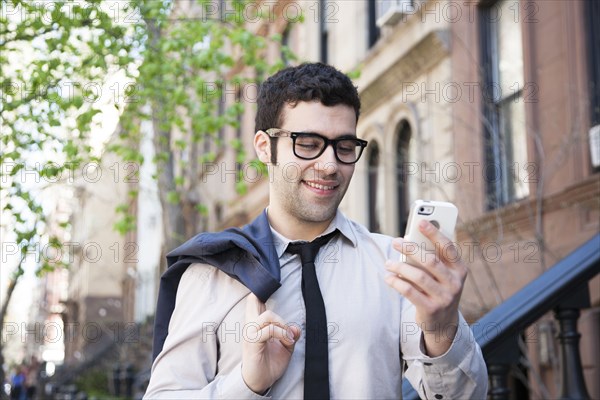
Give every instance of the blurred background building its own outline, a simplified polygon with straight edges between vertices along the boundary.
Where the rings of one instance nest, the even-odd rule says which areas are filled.
[[[300,60],[331,63],[343,72],[360,71],[355,81],[363,104],[357,135],[370,141],[340,209],[373,231],[395,236],[403,234],[412,200],[423,199],[450,201],[459,206],[458,242],[470,269],[460,307],[467,320],[473,323],[590,240],[597,240],[600,229],[600,145],[592,140],[600,135],[600,32],[592,19],[600,16],[600,8],[595,1],[540,1],[510,0],[458,2],[447,0],[333,1],[279,1],[275,2],[276,18],[270,22],[258,22],[251,28],[259,35],[279,34]],[[133,383],[132,395],[142,392],[150,370],[152,318],[165,249],[161,250],[163,217],[158,194],[161,190],[150,165],[145,163],[136,182],[114,181],[114,167],[128,173],[116,159],[105,158],[101,167],[104,175],[92,184],[78,180],[70,209],[73,241],[88,245],[77,249],[71,270],[46,276],[42,286],[45,321],[77,325],[72,337],[65,331],[62,382],[73,381],[96,365],[104,368],[99,378],[113,390]],[[250,222],[268,203],[267,178],[253,178],[247,164],[254,158],[253,143],[256,85],[246,85],[225,92],[223,103],[243,102],[246,106],[238,128],[225,127],[218,140],[190,145],[195,154],[212,151],[216,156],[212,162],[198,165],[188,195],[195,204],[202,204],[207,212],[194,214],[190,222],[196,232],[217,230]],[[511,398],[558,398],[564,366],[560,361],[561,346],[555,336],[560,328],[549,307],[542,318],[519,332],[521,346],[506,378]],[[600,343],[600,280],[598,275],[572,294],[585,297],[578,324],[584,378],[590,398],[600,398]],[[113,210],[127,199],[128,189],[141,193],[128,207],[138,216],[137,229],[123,237],[112,229],[118,217]],[[173,16],[199,13],[193,1],[174,0]],[[152,124],[143,126],[142,153],[152,159]],[[228,141],[238,139],[248,155],[242,164]],[[273,46],[264,52],[271,61],[287,55]],[[240,170],[247,172],[245,192],[239,193]],[[93,255],[96,244],[102,253]],[[29,350],[41,358],[39,350]]]

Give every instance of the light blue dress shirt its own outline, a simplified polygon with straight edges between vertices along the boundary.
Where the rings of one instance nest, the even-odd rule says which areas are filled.
[[[399,260],[400,254],[392,248],[392,237],[371,233],[364,227],[348,219],[339,210],[324,235],[337,228],[341,233],[320,250],[315,263],[328,321],[330,388],[332,399],[400,399],[403,372],[422,398],[441,399],[485,399],[487,391],[487,372],[480,349],[462,316],[451,348],[442,356],[431,358],[423,353],[422,334],[414,319],[414,306],[384,282],[384,278],[389,274],[384,265],[387,259]],[[273,230],[274,241],[281,267],[281,286],[266,303],[266,307],[279,315],[287,322],[301,327],[303,332],[295,347],[291,360],[285,373],[263,397],[253,392],[244,383],[241,374],[242,338],[248,333],[245,327],[245,300],[249,290],[226,274],[207,264],[192,264],[183,275],[164,347],[153,364],[150,382],[144,399],[199,399],[203,398],[242,399],[276,398],[281,399],[302,399],[305,343],[305,309],[301,291],[301,263],[299,257],[285,252],[289,240]]]

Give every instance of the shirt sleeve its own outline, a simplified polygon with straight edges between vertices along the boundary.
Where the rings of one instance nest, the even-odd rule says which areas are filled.
[[[218,326],[230,309],[247,295],[248,290],[236,281],[207,264],[192,264],[182,276],[177,292],[175,307],[169,325],[169,332],[162,351],[153,363],[150,380],[144,399],[254,399],[264,399],[269,397],[260,396],[247,387],[242,377],[240,361],[231,371],[217,373],[218,356]]]
[[[446,353],[437,357],[430,357],[424,354],[424,346],[422,333],[415,321],[415,310],[413,305],[407,301],[403,309],[402,324],[403,333],[401,346],[403,357],[407,364],[405,376],[423,399],[487,399],[488,382],[487,369],[480,348],[463,316],[459,314],[459,325],[452,344]]]

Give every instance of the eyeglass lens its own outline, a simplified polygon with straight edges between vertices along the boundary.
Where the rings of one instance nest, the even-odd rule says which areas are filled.
[[[326,145],[325,139],[319,136],[314,135],[298,135],[295,139],[295,153],[300,157],[309,159],[318,157]],[[355,139],[342,139],[335,142],[334,148],[338,158],[343,162],[351,163],[356,161],[360,154],[362,149]]]

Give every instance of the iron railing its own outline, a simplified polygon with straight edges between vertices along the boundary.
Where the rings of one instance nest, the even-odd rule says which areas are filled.
[[[561,346],[562,384],[560,390],[560,399],[589,399],[584,381],[578,345],[580,336],[576,328],[580,309],[590,307],[588,282],[600,272],[600,234],[596,234],[593,238],[567,256],[505,301],[490,311],[472,326],[473,333],[482,350],[487,365],[490,382],[489,398],[493,400],[509,399],[508,381],[507,376],[511,365],[517,364],[520,356],[518,341],[524,330],[552,310],[560,326],[559,339]],[[417,393],[405,379],[403,383],[403,399],[419,399]]]

